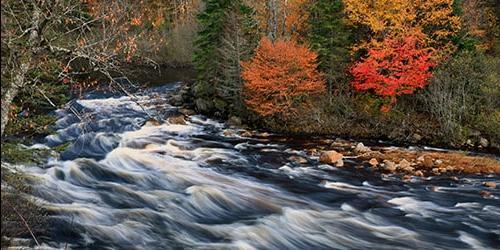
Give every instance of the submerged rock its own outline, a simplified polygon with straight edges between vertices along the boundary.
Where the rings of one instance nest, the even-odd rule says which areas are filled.
[[[478,193],[484,198],[491,198],[492,196],[491,192],[485,190],[482,190]]]
[[[299,156],[291,156],[287,159],[289,160],[300,164],[307,164],[308,162],[306,158]]]
[[[186,123],[185,119],[183,115],[176,115],[178,116],[173,116],[168,118],[168,122],[171,124],[178,124],[185,125]]]
[[[334,164],[338,162],[340,160],[342,160],[343,156],[342,154],[337,152],[337,151],[332,150],[330,151],[323,151],[320,156],[320,162],[323,163],[330,164]],[[343,166],[343,161],[342,164]]]
[[[261,132],[263,133],[258,133],[257,136],[260,137],[268,137],[271,135],[267,132]]]
[[[423,166],[427,167],[425,168],[429,168],[433,167],[434,164],[433,161],[432,157],[426,155],[426,156],[423,157],[423,161],[422,162]]]
[[[378,160],[379,161],[383,159],[384,159],[384,154],[379,151],[370,151],[368,152],[360,155],[357,157],[363,160],[368,160],[374,158]]]
[[[483,182],[483,185],[486,187],[492,188],[496,188],[496,183],[491,181],[487,181],[489,182]]]
[[[318,150],[319,149],[313,148],[312,149],[308,149],[307,152],[310,156],[311,155],[316,156],[320,154]]]
[[[401,179],[403,180],[401,181],[407,182],[411,181],[412,177],[409,175],[404,175]]]

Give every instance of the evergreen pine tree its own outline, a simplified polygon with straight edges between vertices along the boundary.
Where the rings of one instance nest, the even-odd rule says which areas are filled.
[[[346,84],[342,84],[347,76],[346,72],[346,68],[349,62],[350,30],[344,21],[343,5],[341,0],[318,0],[311,4],[309,23],[310,30],[308,38],[313,50],[318,53],[319,68],[325,75],[327,81],[328,93],[331,94],[334,89],[342,90],[342,86],[349,86]]]
[[[240,105],[234,102],[239,102],[239,98],[242,82],[240,76],[240,61],[248,59],[258,42],[257,39],[253,38],[256,34],[256,24],[253,20],[253,10],[246,6],[239,0],[205,0],[206,7],[204,12],[199,15],[198,19],[201,27],[195,45],[197,49],[194,54],[194,62],[197,73],[197,80],[194,87],[194,92],[196,99],[195,103],[199,111],[207,113],[215,113],[224,116]]]
[[[198,19],[201,28],[195,43],[196,49],[193,60],[197,74],[197,80],[195,88],[195,96],[202,96],[213,94],[213,89],[208,86],[217,73],[217,68],[214,59],[216,59],[217,49],[220,45],[221,41],[221,34],[223,30],[225,19],[225,13],[230,6],[231,0],[204,0],[205,4],[205,10],[199,14]]]

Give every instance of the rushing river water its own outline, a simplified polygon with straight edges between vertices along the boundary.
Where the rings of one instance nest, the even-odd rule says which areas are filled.
[[[277,136],[266,138],[246,138],[238,135],[238,130],[220,122],[197,115],[187,117],[187,124],[144,124],[150,115],[166,117],[178,109],[167,104],[166,97],[177,85],[167,85],[136,93],[137,102],[126,96],[108,96],[92,92],[72,104],[85,118],[83,122],[66,109],[58,110],[57,133],[46,138],[43,146],[53,147],[69,141],[73,144],[57,159],[53,159],[43,166],[27,168],[26,172],[38,177],[34,185],[37,199],[51,210],[50,238],[41,238],[45,246],[74,249],[435,249],[494,249],[500,247],[500,189],[491,189],[492,198],[486,199],[480,196],[481,182],[487,180],[500,183],[499,176],[465,176],[459,180],[443,177],[402,182],[398,176],[382,176],[367,170],[354,171],[353,166],[359,165],[354,158],[346,161],[347,168],[340,168],[319,164],[318,158],[306,154],[301,141]],[[308,160],[308,164],[300,164],[289,160],[290,156],[300,156]]]

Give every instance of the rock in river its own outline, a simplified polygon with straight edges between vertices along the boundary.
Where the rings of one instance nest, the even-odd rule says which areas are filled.
[[[335,164],[340,160],[342,160],[343,156],[342,154],[337,152],[337,151],[332,150],[330,151],[323,151],[320,156],[320,162],[322,163],[331,164]]]
[[[368,163],[373,167],[376,167],[379,163],[377,159],[375,158],[371,158],[373,159],[370,159]]]
[[[387,171],[392,172],[396,171],[397,168],[395,163],[391,161],[387,160],[384,160],[384,169]]]
[[[496,183],[494,182],[489,181],[487,182],[483,182],[483,185],[490,188],[496,188]]]
[[[303,157],[299,156],[290,156],[288,159],[288,160],[299,163],[300,164],[304,164],[308,163],[307,159]]]
[[[183,115],[176,115],[178,116],[173,116],[168,118],[168,122],[171,124],[178,124],[185,125],[186,123],[185,119]]]

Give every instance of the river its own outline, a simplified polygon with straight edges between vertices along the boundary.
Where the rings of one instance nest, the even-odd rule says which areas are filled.
[[[238,128],[230,128],[227,124],[198,115],[188,116],[186,124],[146,123],[150,116],[165,117],[176,113],[177,108],[167,104],[168,94],[178,88],[178,83],[138,91],[135,98],[92,92],[57,111],[56,134],[46,137],[43,143],[34,147],[53,147],[68,142],[73,142],[60,156],[52,158],[45,165],[21,168],[28,174],[36,176],[34,197],[50,211],[49,237],[40,239],[45,247],[76,249],[494,249],[500,247],[500,190],[491,189],[492,197],[487,200],[478,194],[485,180],[500,183],[500,177],[496,175],[470,175],[455,179],[443,176],[404,182],[397,176],[377,174],[365,169],[353,170],[357,159],[347,159],[345,168],[338,168],[318,163],[318,158],[307,154],[303,142],[305,138],[297,139],[277,136],[248,138],[241,136]],[[307,163],[301,164],[290,160],[291,155],[306,158]],[[71,105],[84,119],[80,120],[68,109]]]

